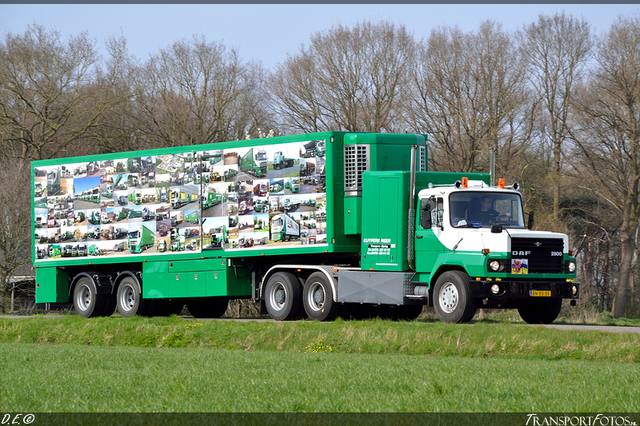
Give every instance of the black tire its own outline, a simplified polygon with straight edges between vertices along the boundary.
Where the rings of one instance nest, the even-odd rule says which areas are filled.
[[[265,287],[265,305],[268,313],[274,320],[284,321],[296,319],[300,313],[302,303],[300,286],[297,279],[293,274],[285,272],[278,272],[270,277]]]
[[[528,299],[526,300],[521,300],[518,307],[518,311],[522,319],[529,324],[549,324],[553,323],[560,313],[562,306],[562,299]]]
[[[127,276],[121,281],[116,294],[117,308],[121,316],[126,317],[130,317],[136,315],[146,315],[150,306],[150,300],[142,298],[140,282],[131,276]]]
[[[467,323],[473,318],[477,310],[477,300],[470,296],[469,278],[466,273],[459,271],[449,271],[442,274],[437,280],[434,289],[433,295],[434,307],[437,315],[443,322],[452,323]]]
[[[111,294],[107,295],[101,295],[104,299],[104,310],[101,316],[107,317],[111,316],[115,312],[116,306],[116,299],[115,295]]]
[[[89,277],[83,276],[78,281],[75,286],[73,294],[73,305],[76,313],[86,318],[97,317],[102,315],[105,309],[105,298],[98,295],[96,286],[93,280]]]
[[[340,305],[333,300],[333,291],[329,279],[323,272],[315,272],[309,276],[305,282],[302,298],[304,309],[310,319],[320,321],[329,321],[335,319],[340,312]]]
[[[223,316],[227,309],[229,300],[227,297],[210,297],[208,298],[195,299],[187,302],[187,308],[191,316],[198,318],[219,318]]]

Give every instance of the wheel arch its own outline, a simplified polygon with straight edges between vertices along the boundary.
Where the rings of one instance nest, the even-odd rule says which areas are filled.
[[[75,275],[71,281],[69,287],[69,299],[71,300],[75,287],[80,279],[85,278],[85,277],[91,280],[94,284],[96,288],[96,294],[113,294],[115,287],[114,282],[110,275],[101,272],[93,271],[84,271]]]
[[[296,277],[300,283],[301,291],[304,287],[304,282],[299,281],[302,279],[304,281],[314,272],[322,272],[326,277],[331,285],[333,294],[332,297],[335,302],[337,302],[337,282],[327,269],[331,269],[330,267],[318,265],[276,265],[267,270],[260,283],[260,300],[264,300],[264,288],[270,277],[277,272],[287,272],[292,274]]]

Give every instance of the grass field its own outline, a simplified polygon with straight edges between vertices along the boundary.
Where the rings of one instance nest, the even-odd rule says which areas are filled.
[[[88,320],[73,315],[66,318],[0,319],[0,356],[5,374],[0,377],[0,400],[5,411],[102,412],[508,412],[640,412],[640,335],[577,331],[563,331],[499,323],[493,324],[452,325],[429,321],[395,322],[378,320],[323,323],[299,321],[291,323],[210,321],[199,322],[182,318],[101,318]]]

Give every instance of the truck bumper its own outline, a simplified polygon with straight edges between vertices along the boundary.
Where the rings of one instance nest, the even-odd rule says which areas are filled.
[[[555,281],[529,280],[510,280],[494,281],[485,280],[481,281],[470,281],[470,286],[471,296],[475,298],[488,299],[489,304],[494,304],[501,305],[505,302],[521,299],[538,298],[550,298],[575,299],[579,298],[580,292],[580,286],[578,282]]]

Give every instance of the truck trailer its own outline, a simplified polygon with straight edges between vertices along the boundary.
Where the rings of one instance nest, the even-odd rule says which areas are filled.
[[[150,158],[149,168],[161,163],[155,177],[165,173],[185,173],[185,158],[190,158],[190,167],[211,159],[212,152],[233,155],[244,150],[264,151],[268,154],[306,152],[305,145],[313,141],[324,148],[324,166],[305,170],[318,182],[323,182],[312,210],[282,212],[277,194],[268,193],[261,199],[272,207],[268,213],[255,213],[270,229],[243,228],[240,238],[261,244],[238,244],[238,201],[226,200],[220,211],[204,210],[204,203],[196,203],[193,208],[203,220],[193,225],[189,235],[177,233],[180,193],[200,194],[199,187],[170,183],[171,205],[167,207],[175,220],[145,222],[145,227],[129,223],[129,251],[115,251],[112,241],[95,242],[88,250],[95,257],[63,256],[58,243],[39,244],[32,220],[33,244],[32,258],[36,271],[36,303],[73,303],[77,313],[85,317],[110,316],[116,307],[121,315],[164,315],[186,305],[192,315],[199,317],[218,317],[224,314],[230,299],[250,298],[260,302],[261,310],[277,320],[292,320],[305,315],[314,320],[330,320],[366,305],[399,318],[416,318],[424,306],[433,306],[440,320],[453,323],[471,321],[478,308],[516,309],[528,323],[551,323],[558,316],[564,298],[574,304],[579,295],[575,260],[566,235],[533,230],[533,215],[525,215],[518,184],[506,185],[490,173],[428,172],[426,135],[328,132],[320,133],[40,161],[32,162],[32,180],[44,181],[33,170],[57,175],[62,165],[71,170],[82,164],[129,163],[129,159]],[[170,226],[171,235],[179,236],[165,252],[142,249],[154,245],[155,231]],[[35,186],[32,182],[32,213],[35,217],[48,214],[47,208],[35,207]],[[227,236],[214,244],[202,242],[220,230]],[[310,238],[310,229],[322,229],[314,244],[304,243]],[[300,239],[302,215],[307,233]],[[49,256],[36,256],[45,249]]]

